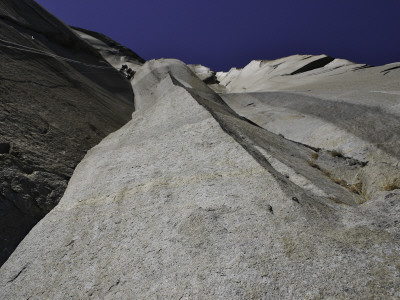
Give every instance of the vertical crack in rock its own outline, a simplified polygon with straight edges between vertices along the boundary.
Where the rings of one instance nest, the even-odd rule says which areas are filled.
[[[208,94],[186,87],[179,82],[171,73],[170,76],[175,84],[187,90],[197,102],[205,108],[216,120],[224,131],[235,139],[256,161],[273,175],[286,193],[288,198],[295,197],[307,201],[314,206],[323,205],[320,200],[307,192],[295,184],[280,172],[279,172],[270,164],[268,160],[257,148],[257,146],[264,148],[268,140],[267,135],[269,135],[269,142],[273,141],[278,142],[279,138],[259,126],[253,122],[245,118],[240,116],[235,112],[224,102],[222,98],[212,92]],[[325,180],[326,185],[330,186],[331,190],[335,191],[337,201],[352,205],[356,205],[358,201],[354,201],[354,196],[330,183],[329,180]],[[292,156],[302,156],[298,154],[305,151],[304,145],[297,145],[293,141],[291,146],[287,145],[286,152],[291,148]],[[304,170],[299,170],[306,176],[310,175]],[[294,146],[297,151],[292,150]]]

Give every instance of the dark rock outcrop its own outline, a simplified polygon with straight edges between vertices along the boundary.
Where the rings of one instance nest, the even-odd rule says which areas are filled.
[[[0,97],[0,266],[4,262],[29,230],[58,203],[76,166],[87,151],[108,134],[120,127],[128,121],[134,108],[132,88],[119,72],[109,65],[95,49],[72,32],[70,28],[30,0],[16,1],[7,0],[0,3]]]

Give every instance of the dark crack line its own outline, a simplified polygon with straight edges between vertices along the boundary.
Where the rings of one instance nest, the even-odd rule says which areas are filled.
[[[120,279],[118,279],[116,283],[111,286],[110,287],[108,290],[108,292],[112,290],[111,289],[115,288],[114,287],[119,285],[120,281]]]
[[[7,282],[10,283],[16,280],[27,267],[29,265],[25,265],[19,272],[19,273],[15,275],[12,279]]]
[[[270,172],[272,176],[276,179],[278,183],[288,195],[296,195],[300,198],[305,198],[310,195],[302,190],[295,184],[290,181],[282,174],[273,167],[270,163],[252,144],[249,140],[241,136],[241,135],[234,127],[230,126],[215,112],[213,108],[209,107],[203,97],[197,94],[192,90],[181,85],[172,74],[169,74],[174,84],[183,88],[188,91],[195,100],[208,111],[219,124],[223,131],[229,135],[240,145],[265,169]],[[225,103],[221,97],[217,96],[220,103],[227,112],[229,114],[234,118],[236,118],[241,121],[257,127],[261,130],[266,130],[245,118],[243,118],[234,111]]]
[[[200,94],[197,94],[196,90],[184,87],[170,72],[169,74],[172,80],[173,84],[182,88],[189,92],[193,99],[206,109],[219,124],[222,130],[232,137],[237,143],[243,147],[245,151],[251,155],[255,160],[274,177],[276,181],[288,198],[288,199],[294,197],[298,200],[296,202],[305,209],[309,213],[319,215],[321,207],[324,207],[324,209],[332,212],[331,217],[336,219],[336,216],[333,209],[329,207],[326,203],[308,191],[305,190],[290,180],[283,174],[274,168],[265,156],[257,148],[257,146],[267,151],[264,146],[260,144],[248,135],[248,130],[241,131],[238,127],[238,125],[229,124],[229,121],[225,118],[234,118],[239,122],[243,122],[242,125],[249,125],[254,128],[251,130],[262,131],[268,131],[260,126],[255,126],[245,118],[243,118],[228,106],[224,100],[218,95],[216,93],[212,100],[205,97]],[[216,104],[216,108],[212,106]]]

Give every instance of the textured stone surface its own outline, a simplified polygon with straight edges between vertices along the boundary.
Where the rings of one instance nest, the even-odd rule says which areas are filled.
[[[216,72],[212,71],[210,68],[200,65],[188,65],[188,66],[196,75],[196,76],[204,82],[210,85],[213,84],[218,84],[219,82],[216,76]]]
[[[97,50],[102,56],[105,59],[114,67],[119,70],[124,63],[130,68],[136,72],[140,67],[146,61],[137,54],[130,49],[122,45],[108,37],[100,33],[95,32],[81,28],[73,27],[73,31]]]
[[[366,203],[358,205],[357,198],[345,188],[331,182],[306,162],[314,150],[290,141],[263,129],[240,117],[182,63],[174,60],[148,61],[137,73],[133,82],[137,109],[131,121],[119,130],[111,134],[89,152],[76,169],[62,200],[30,233],[0,270],[0,297],[16,299],[87,299],[147,299],[151,298],[190,299],[393,299],[399,298],[399,191],[382,192]]]
[[[67,26],[45,11],[32,1],[23,1],[1,1],[0,6],[0,189],[0,264],[2,264],[33,225],[56,205],[61,197],[76,164],[82,159],[86,152],[109,133],[119,128],[130,119],[133,108],[133,99],[131,85],[100,56],[98,52],[72,32]]]
[[[323,56],[294,56],[274,61],[255,61],[243,69],[216,74],[202,65],[187,66],[178,60],[156,60],[145,62],[103,35],[83,30],[73,31],[32,2],[27,0],[0,2],[0,33],[8,42],[0,43],[1,77],[0,175],[2,242],[9,242],[15,232],[26,230],[57,203],[76,164],[90,147],[128,120],[133,109],[130,85],[104,59],[117,68],[124,62],[137,71],[132,83],[135,96],[135,110],[132,120],[91,149],[77,167],[59,204],[33,228],[0,270],[0,299],[353,299],[398,299],[400,279],[400,192],[398,140],[399,90],[397,64],[373,68]],[[37,50],[50,52],[75,61],[39,55]],[[11,42],[30,48],[16,49]]]
[[[254,61],[241,70],[233,69],[229,72],[217,74],[221,84],[211,86],[216,90],[224,92],[221,95],[226,103],[238,113],[266,129],[289,139],[318,149],[319,154],[310,159],[310,163],[321,170],[321,175],[328,175],[332,180],[350,188],[355,192],[362,195],[365,202],[381,191],[400,187],[400,75],[396,63],[375,67],[359,65],[345,60],[335,59],[325,65],[330,59],[325,56],[304,56],[296,55],[272,61]]]

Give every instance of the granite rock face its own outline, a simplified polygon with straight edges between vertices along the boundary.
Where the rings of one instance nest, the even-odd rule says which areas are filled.
[[[130,68],[136,72],[145,61],[144,59],[130,49],[122,45],[110,38],[100,33],[99,33],[84,29],[75,27],[72,27],[74,32],[81,38],[88,43],[93,47],[101,54],[104,59],[117,69],[120,69],[123,64],[127,65]]]
[[[12,1],[5,0],[0,3],[0,169],[0,265],[4,262],[30,229],[57,204],[63,194],[73,170],[89,149],[95,145],[104,137],[130,120],[133,109],[133,100],[132,89],[128,81],[103,59],[97,50],[81,39],[67,26],[32,1]]]
[[[309,158],[315,156],[316,150],[272,133],[239,115],[181,62],[174,60],[159,60],[146,62],[133,79],[136,108],[131,121],[90,150],[76,169],[61,201],[26,237],[0,271],[0,295],[18,299],[65,299],[132,299],[164,298],[191,299],[397,299],[399,295],[399,190],[378,193],[361,205],[360,196],[333,182],[308,163]]]
[[[233,69],[226,73],[220,72],[216,74],[221,84],[210,86],[221,92],[221,96],[228,105],[242,116],[247,118],[263,128],[292,140],[317,149],[319,153],[309,160],[311,164],[333,180],[361,195],[366,202],[381,191],[400,187],[400,74],[399,63],[375,67],[357,64],[341,59],[332,59],[324,55],[318,56],[295,55],[290,57],[269,61],[253,61],[241,70]]]
[[[200,65],[187,65],[177,60],[152,60],[145,63],[134,53],[103,35],[80,29],[71,30],[31,1],[3,1],[0,5],[0,31],[5,41],[1,42],[1,82],[0,198],[4,242],[18,232],[29,230],[34,223],[50,211],[30,232],[0,269],[0,299],[373,299],[400,299],[400,221],[399,123],[400,93],[398,64],[372,67],[324,56],[293,56],[274,61],[254,61],[243,69],[217,73]],[[137,71],[130,84],[116,71],[123,63]]]

